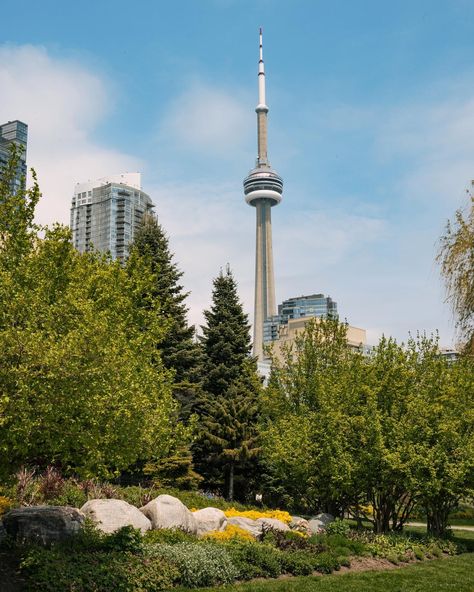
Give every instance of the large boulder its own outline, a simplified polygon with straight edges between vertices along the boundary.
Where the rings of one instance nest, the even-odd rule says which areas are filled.
[[[7,513],[3,518],[3,525],[8,535],[19,542],[35,542],[47,546],[54,543],[66,540],[80,531],[83,525],[85,517],[80,510],[71,507],[55,506],[37,506],[14,509]]]
[[[141,508],[140,511],[151,521],[152,529],[179,529],[192,534],[197,534],[197,526],[196,521],[193,515],[179,499],[169,495],[160,495]]]
[[[93,499],[86,502],[81,509],[82,513],[93,521],[102,532],[109,533],[114,532],[120,528],[126,526],[131,526],[138,529],[143,533],[151,529],[151,522],[139,509],[122,500],[112,499]]]
[[[330,514],[326,513],[320,513],[308,521],[309,527],[312,533],[316,534],[325,529],[328,524],[334,521],[334,517]]]
[[[210,507],[193,512],[193,516],[196,522],[198,535],[202,535],[208,532],[215,531],[220,531],[224,530],[227,524],[227,519],[223,511],[216,508]]]
[[[236,516],[228,518],[228,523],[239,527],[249,532],[253,536],[257,538],[261,536],[262,532],[262,525],[260,522],[244,517]]]
[[[262,528],[278,530],[279,531],[286,531],[290,530],[288,525],[282,521],[274,518],[260,518],[256,520],[256,523],[261,525]]]

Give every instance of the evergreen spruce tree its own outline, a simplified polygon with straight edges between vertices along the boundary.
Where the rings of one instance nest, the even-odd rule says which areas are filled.
[[[257,423],[260,412],[260,398],[261,382],[257,374],[256,360],[251,357],[250,325],[238,297],[236,281],[228,268],[214,280],[213,302],[210,310],[204,312],[206,325],[202,327],[203,335],[201,339],[204,352],[203,368],[205,377],[201,396],[197,407],[200,431],[194,447],[196,468],[206,479],[208,486],[221,488],[230,500],[236,496],[242,498],[244,491],[244,474],[251,471],[259,452],[257,433]]]
[[[183,274],[174,262],[167,235],[155,216],[148,213],[144,218],[142,224],[135,237],[133,247],[141,256],[148,257],[153,271],[156,275],[156,281],[152,298],[157,299],[160,305],[162,315],[169,322],[169,328],[167,334],[160,345],[160,351],[162,362],[166,368],[175,371],[173,392],[175,397],[181,404],[181,418],[189,418],[201,377],[200,370],[201,348],[194,338],[194,327],[188,325],[186,316],[188,310],[185,303],[188,293],[184,292],[180,280]]]

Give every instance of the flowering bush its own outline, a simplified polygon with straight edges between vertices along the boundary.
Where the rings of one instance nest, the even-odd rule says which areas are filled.
[[[6,512],[12,507],[13,503],[13,501],[9,498],[4,496],[0,496],[0,515],[1,515]]]
[[[206,534],[204,537],[205,538],[221,542],[235,539],[242,540],[255,540],[251,533],[236,525],[228,524],[224,531],[212,531]]]
[[[292,519],[291,515],[288,512],[279,510],[273,510],[261,511],[255,510],[241,511],[234,508],[229,509],[224,511],[226,517],[245,517],[250,519],[255,520],[263,518],[268,518],[277,519],[287,524],[291,523]]]

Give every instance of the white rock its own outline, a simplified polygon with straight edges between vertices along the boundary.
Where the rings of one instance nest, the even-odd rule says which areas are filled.
[[[193,512],[192,514],[196,522],[197,528],[197,534],[201,535],[211,531],[220,531],[224,530],[227,524],[227,519],[223,511],[216,508],[209,507]]]
[[[313,517],[317,520],[320,520],[325,526],[330,523],[334,521],[336,519],[331,514],[325,513],[321,513]]]
[[[324,525],[322,521],[313,518],[308,521],[308,525],[310,530],[312,534],[317,534],[323,530],[324,530]]]
[[[274,518],[260,518],[256,520],[257,523],[262,525],[262,527],[270,528],[281,531],[286,531],[290,530],[289,526],[284,522]]]
[[[110,499],[94,499],[86,502],[80,510],[95,523],[100,530],[106,533],[112,533],[124,526],[132,526],[139,529],[143,533],[151,529],[151,522],[136,507],[122,500]]]
[[[179,529],[193,534],[197,534],[197,524],[192,512],[178,499],[169,495],[160,495],[141,508],[140,510],[151,522],[153,529]]]
[[[255,537],[259,537],[262,533],[262,524],[249,518],[236,516],[237,517],[232,517],[228,518],[228,523],[239,527],[249,532]]]

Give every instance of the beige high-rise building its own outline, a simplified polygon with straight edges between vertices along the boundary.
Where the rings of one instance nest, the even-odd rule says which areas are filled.
[[[260,28],[258,84],[259,90],[259,101],[256,108],[257,122],[258,154],[255,167],[244,180],[244,189],[245,199],[248,204],[256,208],[256,244],[254,325],[253,352],[259,361],[263,361],[263,324],[266,319],[276,314],[274,273],[273,262],[271,214],[271,208],[279,204],[282,198],[283,180],[270,166],[267,153],[267,120],[268,108],[265,95],[265,75],[263,58],[262,31]]]
[[[304,317],[295,319],[289,319],[286,324],[280,325],[278,338],[267,345],[268,349],[272,351],[273,354],[278,361],[282,361],[285,348],[293,344],[297,335],[302,334],[308,322],[312,321],[316,322],[320,321],[318,317]],[[348,325],[347,328],[347,342],[350,347],[355,350],[361,349],[365,352],[367,345],[366,330]]]

